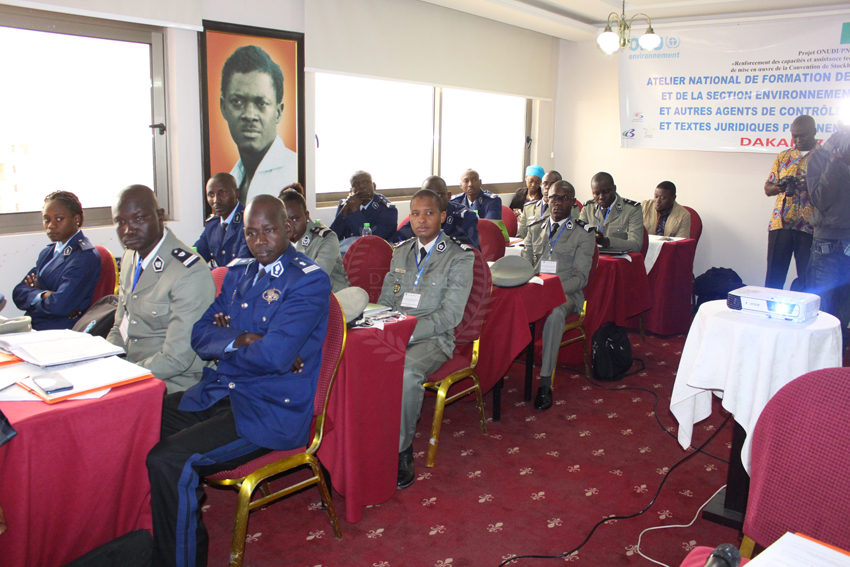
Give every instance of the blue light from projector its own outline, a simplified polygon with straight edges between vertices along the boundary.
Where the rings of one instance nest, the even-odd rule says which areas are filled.
[[[780,302],[772,301],[767,301],[769,311],[775,313],[782,315],[794,315],[795,310],[798,306]]]

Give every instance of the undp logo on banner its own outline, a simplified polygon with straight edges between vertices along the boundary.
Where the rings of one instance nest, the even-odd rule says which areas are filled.
[[[666,49],[678,49],[681,44],[679,37],[662,37],[659,46],[652,51],[658,51]],[[641,50],[638,39],[632,38],[629,44],[629,49],[632,51],[636,51]]]
[[[623,132],[622,133],[622,137],[627,139],[631,139],[635,138],[635,129],[630,129]]]

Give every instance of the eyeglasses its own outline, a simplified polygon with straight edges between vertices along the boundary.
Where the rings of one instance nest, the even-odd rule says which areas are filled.
[[[553,204],[559,202],[567,204],[574,202],[574,197],[553,195],[549,195],[548,198],[549,202]]]

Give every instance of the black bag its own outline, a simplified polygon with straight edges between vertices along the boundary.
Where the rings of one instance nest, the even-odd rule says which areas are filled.
[[[738,274],[732,269],[722,268],[712,268],[703,274],[695,278],[694,283],[694,293],[697,297],[696,307],[698,308],[702,303],[715,300],[726,300],[728,292],[744,287],[744,283]]]
[[[82,316],[73,327],[74,331],[82,332],[101,337],[106,338],[113,326],[118,303],[118,295],[108,295],[100,299],[91,306]]]
[[[66,565],[65,567],[150,567],[152,561],[153,543],[150,533],[143,529],[136,529],[95,549]]]
[[[632,366],[633,361],[630,341],[626,329],[612,322],[608,322],[599,327],[592,337],[592,365],[594,378],[600,381],[616,381],[622,379]]]

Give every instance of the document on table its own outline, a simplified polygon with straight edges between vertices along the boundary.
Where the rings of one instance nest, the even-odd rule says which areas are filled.
[[[116,355],[125,353],[124,348],[113,345],[101,337],[68,330],[51,330],[25,333],[17,333],[3,336],[0,340],[0,349],[25,361],[40,366],[51,366]]]
[[[823,567],[850,567],[850,554],[804,536],[790,533],[786,533],[747,565],[755,567],[798,567],[804,565]]]

